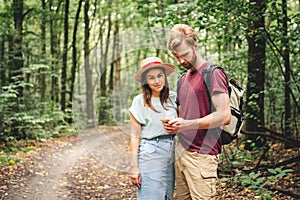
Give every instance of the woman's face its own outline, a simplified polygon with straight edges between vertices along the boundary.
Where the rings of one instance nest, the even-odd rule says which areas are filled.
[[[160,93],[164,87],[165,85],[165,75],[162,69],[156,68],[149,70],[146,74],[146,82],[149,86],[152,91],[152,95],[155,97],[159,97]]]

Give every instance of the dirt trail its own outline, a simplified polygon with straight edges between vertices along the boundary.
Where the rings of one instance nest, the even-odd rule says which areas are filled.
[[[79,133],[78,137],[55,139],[51,141],[47,141],[46,144],[39,146],[33,151],[26,153],[21,162],[0,168],[0,200],[75,200],[136,200],[136,188],[132,186],[128,173],[129,167],[129,127],[115,126],[103,126],[96,129],[85,130]],[[217,199],[237,199],[241,200],[256,199],[255,194],[245,187],[232,188],[229,182],[227,186],[218,182],[217,186],[218,194]],[[281,199],[288,200],[295,199],[280,193],[274,193],[274,199]],[[284,188],[284,183],[289,179],[283,179],[280,187]],[[296,192],[298,186],[292,186]],[[279,157],[277,160],[282,157],[278,153]]]
[[[120,147],[112,141],[125,136],[123,134],[128,130],[125,126],[123,131],[119,128],[108,133],[105,127],[87,130],[80,132],[79,137],[70,141],[66,141],[54,142],[50,148],[46,151],[41,151],[39,154],[35,155],[33,161],[26,167],[30,173],[30,176],[22,183],[15,182],[2,199],[7,200],[17,200],[21,199],[28,200],[49,200],[72,199],[71,193],[76,193],[76,191],[69,190],[73,188],[68,181],[70,176],[76,177],[76,169],[80,168],[79,165],[86,161],[86,158],[93,158],[97,164],[103,164],[107,167],[114,169],[118,169],[121,171],[127,171],[128,163],[128,153],[124,147]]]

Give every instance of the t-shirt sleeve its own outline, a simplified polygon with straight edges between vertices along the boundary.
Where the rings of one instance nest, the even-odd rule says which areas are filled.
[[[144,125],[146,122],[146,106],[145,108],[143,98],[140,94],[133,99],[130,109],[129,107],[129,111],[140,124]]]
[[[177,100],[178,102],[178,100],[176,92],[172,91],[171,90],[169,94],[170,104],[175,107],[176,107],[176,111],[177,110],[177,106],[181,104],[178,104]]]
[[[216,69],[215,71],[214,69],[212,76],[211,81],[212,79],[211,86],[212,86],[211,88],[212,90],[210,94],[213,96],[213,94],[218,93],[216,92],[229,94],[228,89],[228,84],[226,74],[220,69]]]

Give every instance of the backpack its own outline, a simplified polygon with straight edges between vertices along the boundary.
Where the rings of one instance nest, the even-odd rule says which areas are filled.
[[[243,99],[242,97],[244,92],[242,88],[238,85],[234,79],[228,79],[228,88],[230,100],[231,115],[231,120],[229,124],[222,127],[219,127],[222,129],[221,136],[222,145],[228,144],[239,137],[240,132],[244,122],[244,117],[242,111]],[[206,88],[209,95],[209,93],[211,84],[210,82],[212,73],[214,69],[220,69],[224,72],[223,68],[216,65],[209,65],[204,71],[203,69],[202,75],[206,84]],[[210,99],[210,101],[212,111],[214,109]]]

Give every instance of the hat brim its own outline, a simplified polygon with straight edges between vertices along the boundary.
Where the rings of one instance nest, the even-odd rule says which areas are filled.
[[[168,76],[173,73],[175,68],[174,66],[170,64],[165,63],[163,64],[159,64],[155,65],[155,64],[148,67],[140,70],[135,76],[135,80],[137,80],[139,82],[143,81],[141,80],[142,78],[142,74],[146,71],[153,68],[164,68],[165,70],[166,76]]]

